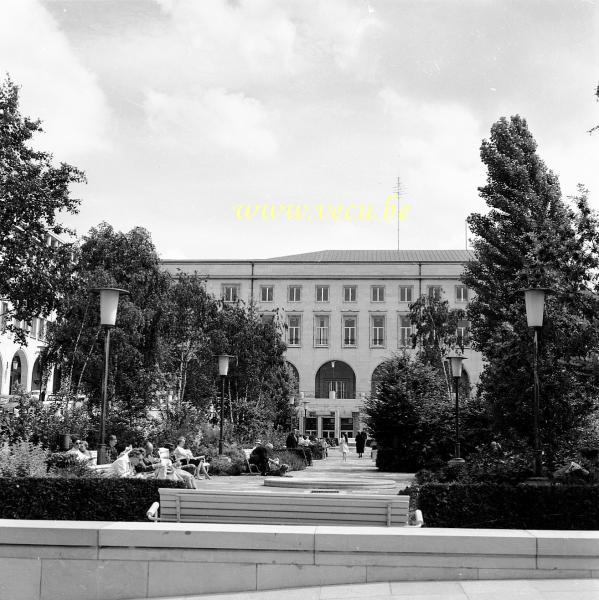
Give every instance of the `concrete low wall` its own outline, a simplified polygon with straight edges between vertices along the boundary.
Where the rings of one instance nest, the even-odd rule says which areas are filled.
[[[315,527],[202,524],[169,524],[0,520],[0,600],[99,600],[126,599],[379,581],[485,579],[558,578],[599,578],[599,531],[558,531]]]

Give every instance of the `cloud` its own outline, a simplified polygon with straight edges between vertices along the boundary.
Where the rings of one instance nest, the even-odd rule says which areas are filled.
[[[210,151],[214,145],[216,149],[231,150],[245,158],[258,159],[269,159],[276,155],[278,145],[276,137],[269,127],[273,117],[259,101],[239,93],[231,93],[221,89],[210,89],[205,91],[199,90],[192,94],[169,94],[153,90],[146,94],[144,106],[150,129],[164,142],[179,146],[187,152]]]
[[[79,61],[54,19],[38,0],[5,0],[2,4],[2,17],[0,21],[0,72],[9,74],[15,83],[21,86],[21,110],[23,114],[42,120],[45,133],[42,138],[34,142],[55,153],[60,160],[72,160],[83,154],[108,148],[106,132],[109,119],[109,113],[104,96],[94,76]]]

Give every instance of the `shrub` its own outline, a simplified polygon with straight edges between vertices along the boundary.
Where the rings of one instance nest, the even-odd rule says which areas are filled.
[[[46,464],[47,452],[40,444],[34,444],[28,441],[20,440],[12,445],[4,444],[0,450],[0,477],[42,477],[46,475],[47,468]]]
[[[285,464],[289,465],[291,471],[295,471],[304,470],[307,465],[305,458],[291,449],[278,449],[273,451],[271,458],[275,459],[279,459],[280,464]]]
[[[230,459],[227,457],[217,457],[210,459],[210,469],[209,471],[210,475],[239,475],[246,470],[245,463],[245,456],[242,460],[238,458]]]
[[[422,510],[426,526],[430,527],[547,529],[584,530],[599,530],[599,486],[556,485],[543,487],[523,485],[496,484],[430,483],[422,486],[417,490],[410,490],[412,494],[417,494],[418,507]]]
[[[152,503],[159,500],[158,489],[164,487],[182,488],[186,486],[181,482],[162,480],[96,478],[5,478],[0,480],[0,518],[20,519],[110,521],[146,521],[145,513]]]
[[[50,455],[47,460],[47,467],[49,475],[59,477],[97,477],[96,473],[74,455],[68,452],[58,452]]]

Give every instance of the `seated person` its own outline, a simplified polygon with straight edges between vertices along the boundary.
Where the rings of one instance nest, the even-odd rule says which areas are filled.
[[[194,474],[184,470],[182,463],[175,457],[174,448],[172,444],[165,444],[165,448],[169,451],[169,459],[160,459],[167,466],[166,471],[166,478],[171,480],[184,481],[189,488],[195,488],[194,481]]]
[[[87,460],[91,460],[94,458],[89,450],[87,441],[83,440],[82,439],[80,446],[80,451],[89,459]]]
[[[262,475],[266,475],[268,471],[268,453],[267,449],[263,446],[260,440],[258,439],[256,447],[252,450],[248,459],[249,464],[257,465],[258,469]]]
[[[76,457],[77,460],[83,463],[89,462],[92,459],[91,454],[89,456],[84,453],[81,449],[82,443],[79,438],[75,438],[72,447],[67,453]]]
[[[114,462],[119,456],[116,446],[117,442],[117,439],[115,435],[110,435],[108,439],[108,444],[106,447],[106,461],[110,463]]]
[[[194,474],[197,478],[201,472],[208,480],[210,477],[208,471],[210,465],[206,461],[204,455],[196,456],[194,457],[191,450],[185,448],[186,438],[182,436],[178,440],[178,444],[174,451],[174,455],[177,461],[181,463],[182,467],[189,465],[195,465]]]
[[[128,446],[122,454],[111,464],[109,469],[106,471],[106,475],[114,477],[123,478],[133,477],[135,474],[134,467],[140,460],[140,454],[138,450],[133,450],[131,446]],[[132,457],[133,463],[131,460]]]
[[[138,476],[149,478],[163,478],[164,472],[164,468],[160,461],[155,461],[151,458],[147,457],[144,449],[139,448],[135,450],[133,460],[130,452],[130,460],[134,473]],[[139,454],[139,461],[135,456],[135,455]]]
[[[273,450],[273,446],[271,443],[267,443],[265,447],[268,457],[268,469],[266,474],[270,476],[284,476],[289,469],[289,465],[285,464],[281,464],[279,458],[274,459],[269,456]]]

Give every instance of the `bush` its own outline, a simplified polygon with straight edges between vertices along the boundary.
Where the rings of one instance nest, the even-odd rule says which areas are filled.
[[[493,484],[429,483],[421,486],[417,492],[417,507],[422,510],[426,526],[431,527],[534,529],[599,530],[599,486],[556,485],[544,487],[537,487],[525,485]],[[411,495],[415,494],[416,490],[410,489]]]
[[[49,475],[57,477],[97,477],[96,473],[74,455],[68,452],[58,452],[50,455],[47,460],[47,467]]]
[[[15,519],[67,520],[98,521],[147,521],[145,514],[152,503],[159,500],[158,489],[165,487],[184,488],[184,483],[167,480],[93,478],[80,479],[70,478],[1,478],[0,483],[0,518]]]
[[[28,441],[21,440],[12,445],[4,444],[0,449],[0,477],[42,477],[46,475],[47,468],[46,461],[48,453],[40,444],[34,444]]]
[[[306,461],[303,455],[299,455],[296,451],[298,449],[278,449],[273,451],[271,458],[274,460],[278,458],[280,463],[289,465],[291,471],[295,471],[304,470],[307,465]]]
[[[239,475],[246,470],[245,461],[245,457],[242,459],[237,458],[229,459],[229,457],[216,457],[210,459],[210,466],[209,475]]]

